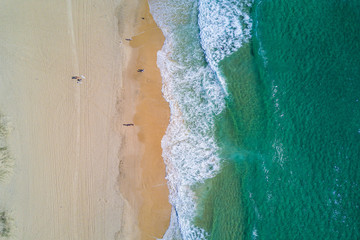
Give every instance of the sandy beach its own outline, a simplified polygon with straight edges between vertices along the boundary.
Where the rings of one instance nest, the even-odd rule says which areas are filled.
[[[156,25],[149,11],[147,1],[140,0],[137,8],[134,25],[130,31],[125,30],[124,35],[128,47],[126,56],[128,64],[123,76],[124,80],[123,108],[119,111],[123,113],[122,124],[134,124],[134,127],[123,127],[124,142],[121,151],[122,164],[120,170],[120,176],[119,180],[122,192],[133,208],[138,211],[138,224],[141,234],[141,239],[150,239],[161,238],[169,225],[171,206],[168,201],[168,190],[165,178],[165,166],[162,157],[161,140],[168,124],[170,111],[167,102],[163,99],[161,91],[162,82],[159,70],[156,64],[157,51],[161,49],[164,41],[164,37],[161,31]],[[128,147],[129,144],[138,147]],[[141,159],[141,161],[132,161],[135,159]]]
[[[95,1],[73,1],[7,0],[2,3],[0,16],[0,111],[7,117],[13,129],[9,138],[10,149],[15,160],[14,172],[8,182],[0,185],[0,208],[9,210],[14,220],[14,239],[151,239],[160,238],[167,228],[170,216],[170,208],[165,177],[165,168],[161,156],[160,141],[168,123],[169,109],[161,94],[161,79],[156,64],[156,51],[161,48],[164,38],[149,14],[146,1],[121,1],[117,0]],[[83,76],[80,84],[71,76]],[[124,123],[131,123],[136,126],[125,127]],[[143,68],[145,72],[137,73],[137,68]]]

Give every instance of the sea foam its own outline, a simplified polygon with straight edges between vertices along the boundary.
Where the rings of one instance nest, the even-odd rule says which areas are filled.
[[[203,183],[207,179],[213,177],[219,172],[221,160],[218,155],[218,147],[214,138],[215,116],[221,113],[225,106],[226,88],[225,83],[219,79],[220,73],[216,72],[218,62],[237,47],[241,47],[234,43],[234,47],[225,52],[214,53],[214,46],[206,51],[207,43],[221,38],[219,34],[214,39],[206,38],[209,33],[206,29],[200,37],[202,31],[199,27],[199,16],[208,14],[200,11],[206,6],[195,0],[155,0],[150,2],[150,10],[156,22],[161,29],[165,37],[165,41],[163,47],[158,53],[157,63],[160,69],[163,82],[162,92],[165,98],[169,103],[171,112],[170,122],[165,135],[162,140],[163,156],[166,166],[166,172],[170,194],[169,200],[173,207],[170,226],[163,239],[206,239],[208,235],[205,230],[195,226],[193,222],[197,211],[196,195],[193,190],[195,184]],[[205,25],[206,17],[200,21]],[[231,18],[228,22],[235,22]]]
[[[202,48],[204,49],[206,55],[206,59],[213,70],[217,73],[223,87],[226,92],[226,85],[225,80],[218,68],[219,62],[239,49],[243,44],[248,42],[251,37],[252,21],[250,17],[250,10],[254,0],[199,0],[199,14],[198,23],[200,27],[200,35]]]

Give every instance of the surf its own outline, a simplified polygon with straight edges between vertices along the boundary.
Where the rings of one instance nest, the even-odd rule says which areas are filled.
[[[177,0],[167,1],[149,1],[151,14],[165,36],[165,41],[163,47],[158,53],[157,63],[161,73],[163,84],[162,90],[164,97],[169,103],[171,113],[170,122],[165,135],[162,140],[163,156],[166,166],[167,179],[170,192],[169,200],[173,207],[173,211],[169,229],[163,239],[206,239],[210,236],[206,230],[196,225],[195,220],[198,210],[198,198],[196,190],[208,179],[214,178],[221,171],[222,160],[218,153],[219,149],[215,136],[215,124],[216,118],[225,108],[225,99],[227,95],[227,89],[226,82],[218,67],[220,61],[241,47],[238,40],[245,43],[250,36],[251,26],[249,16],[243,10],[249,7],[250,1],[238,4],[233,1],[199,1],[189,0],[183,1]],[[225,27],[220,24],[224,20],[229,23]],[[240,23],[240,17],[236,14],[242,14],[244,21]],[[233,8],[223,8],[230,4],[235,4]],[[212,44],[221,40],[218,45]]]

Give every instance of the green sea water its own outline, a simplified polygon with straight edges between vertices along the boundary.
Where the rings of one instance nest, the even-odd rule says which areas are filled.
[[[341,1],[337,0],[309,0],[285,1],[255,0],[251,10],[253,25],[252,40],[237,51],[220,62],[219,66],[226,80],[229,95],[226,99],[226,108],[216,119],[216,139],[220,148],[219,153],[224,160],[221,172],[214,178],[207,180],[206,187],[201,187],[200,204],[196,225],[205,229],[209,234],[209,239],[360,239],[360,34],[360,0]]]

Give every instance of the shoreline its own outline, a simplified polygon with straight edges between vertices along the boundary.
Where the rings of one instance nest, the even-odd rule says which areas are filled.
[[[161,238],[167,229],[170,221],[171,206],[168,200],[169,193],[165,176],[165,164],[162,157],[161,140],[168,125],[170,112],[168,104],[162,96],[162,80],[156,63],[157,51],[161,49],[164,41],[164,36],[152,18],[147,1],[140,0],[135,17],[134,32],[125,33],[123,37],[124,43],[130,47],[125,54],[128,58],[126,70],[123,75],[124,83],[124,115],[121,120],[123,124],[134,124],[134,126],[122,126],[123,135],[125,138],[121,156],[124,161],[120,169],[120,186],[121,191],[133,207],[138,215],[138,223],[141,239],[148,239]],[[133,146],[139,147],[126,148],[127,142],[131,142]],[[137,177],[126,175],[132,171]],[[143,72],[137,71],[143,68]],[[126,38],[132,40],[127,42]]]

